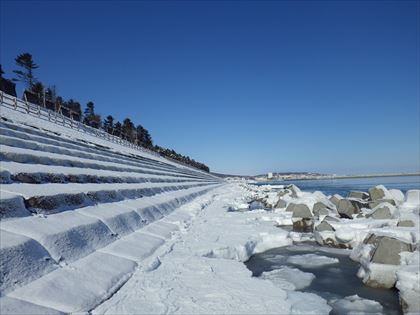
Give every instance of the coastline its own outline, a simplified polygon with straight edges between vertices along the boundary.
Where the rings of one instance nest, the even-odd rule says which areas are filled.
[[[264,180],[267,182],[290,181],[296,181],[317,180],[326,180],[347,179],[367,178],[386,177],[391,177],[412,176],[420,176],[420,173],[402,173],[398,174],[381,174],[359,175],[353,175],[331,176],[320,177],[310,178],[290,178],[282,179]]]

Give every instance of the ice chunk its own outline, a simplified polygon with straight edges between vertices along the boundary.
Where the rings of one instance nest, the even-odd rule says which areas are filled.
[[[283,289],[290,290],[300,290],[309,286],[315,278],[315,275],[311,273],[301,271],[300,269],[284,266],[283,266],[278,269],[267,272],[263,272],[261,276],[262,279],[266,279],[271,281],[277,286]]]
[[[311,293],[307,293],[292,291],[288,291],[287,301],[292,304],[291,309],[291,314],[327,314],[331,311],[331,307],[328,305],[326,300],[319,296],[315,294]]]
[[[372,315],[379,314],[377,315],[383,314],[383,307],[379,302],[362,298],[357,295],[349,296],[342,299],[334,300],[330,301],[330,305],[332,306],[335,313],[342,315],[368,314]]]
[[[301,266],[305,268],[315,268],[327,265],[339,263],[339,260],[336,258],[331,258],[326,256],[322,256],[314,254],[303,254],[305,255],[300,255],[290,256],[287,260],[287,262],[293,264]]]

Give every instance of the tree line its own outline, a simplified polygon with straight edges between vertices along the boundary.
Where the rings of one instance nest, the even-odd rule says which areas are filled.
[[[45,107],[52,110],[58,111],[69,117],[93,128],[105,130],[108,133],[130,142],[152,150],[165,157],[176,160],[204,171],[209,172],[209,167],[202,163],[196,161],[187,156],[182,155],[171,149],[164,148],[154,144],[149,131],[140,124],[136,124],[128,117],[121,122],[114,119],[113,115],[108,115],[103,119],[95,110],[95,105],[91,100],[87,103],[83,112],[80,103],[72,98],[65,100],[56,93],[56,88],[54,85],[46,87],[39,79],[35,77],[35,70],[40,67],[34,62],[31,53],[24,53],[19,55],[15,58],[15,62],[18,69],[12,71],[16,75],[11,81],[16,82],[21,82],[26,86],[22,96],[28,101]],[[2,78],[4,73],[0,63],[0,80],[2,83],[5,81],[10,83],[10,80]],[[4,85],[1,83],[2,91]],[[9,93],[9,91],[4,92]]]

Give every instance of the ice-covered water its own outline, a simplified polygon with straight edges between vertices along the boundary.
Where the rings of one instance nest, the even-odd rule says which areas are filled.
[[[297,185],[301,190],[310,192],[317,191],[321,191],[327,195],[339,194],[343,196],[346,196],[348,192],[353,190],[366,191],[372,186],[383,185],[389,189],[401,189],[404,193],[408,190],[413,189],[420,189],[420,176],[394,176],[392,177],[380,177],[362,178],[340,179],[336,179],[332,180],[328,179],[322,180],[304,180],[282,181],[274,181],[258,183],[263,185],[269,184],[273,185],[282,184],[284,185],[293,184]]]
[[[390,315],[398,315],[402,313],[399,303],[397,291],[393,290],[371,288],[364,285],[356,275],[359,265],[348,257],[350,251],[344,250],[324,248],[313,244],[304,243],[270,250],[254,255],[245,263],[248,269],[253,272],[253,276],[260,277],[270,280],[285,287],[285,281],[284,272],[274,272],[277,270],[283,270],[286,268],[294,268],[306,273],[311,273],[316,277],[300,291],[314,293],[326,299],[333,308],[332,314],[341,314],[345,313],[343,310],[347,304],[350,308],[365,307],[367,311],[377,309],[382,307],[382,313]],[[354,298],[354,295],[358,295],[362,299]],[[379,302],[381,306],[374,302],[373,301]],[[296,278],[300,273],[296,272]],[[281,279],[276,279],[277,275]]]

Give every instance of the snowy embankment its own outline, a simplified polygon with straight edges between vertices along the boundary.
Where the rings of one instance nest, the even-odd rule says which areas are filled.
[[[41,314],[79,312],[88,312],[114,294],[153,253],[166,244],[180,230],[184,228],[184,221],[188,218],[179,211],[182,206],[190,204],[200,208],[209,202],[213,190],[224,183],[218,178],[206,173],[151,154],[115,144],[82,132],[6,108],[1,107],[0,135],[0,184],[0,251],[1,257],[0,314]]]

